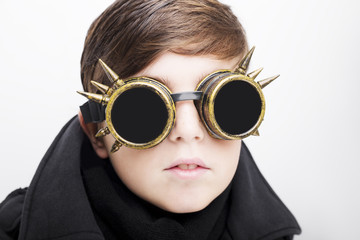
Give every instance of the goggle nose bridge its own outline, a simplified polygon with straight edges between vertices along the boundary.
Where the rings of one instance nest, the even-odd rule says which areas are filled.
[[[171,96],[174,102],[182,101],[193,100],[200,100],[203,94],[203,92],[201,91],[186,91],[188,92],[183,92],[175,93],[171,94]]]

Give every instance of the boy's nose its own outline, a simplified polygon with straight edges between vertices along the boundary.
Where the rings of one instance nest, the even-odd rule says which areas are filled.
[[[177,142],[184,142],[189,143],[203,140],[205,133],[206,135],[206,130],[202,123],[199,115],[193,102],[194,101],[188,100],[190,101],[182,101],[176,103],[176,118],[174,126],[172,130],[169,135],[170,141]]]

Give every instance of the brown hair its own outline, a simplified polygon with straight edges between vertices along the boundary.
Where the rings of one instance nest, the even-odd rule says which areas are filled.
[[[135,74],[150,64],[160,54],[168,51],[185,55],[197,55],[210,54],[222,59],[227,59],[238,56],[246,52],[248,48],[244,31],[240,23],[227,5],[222,4],[215,0],[117,0],[104,11],[91,25],[87,35],[81,60],[81,77],[85,91],[94,92],[95,90],[90,83],[90,79],[108,85],[108,81],[98,62],[99,57],[122,78],[126,78]]]

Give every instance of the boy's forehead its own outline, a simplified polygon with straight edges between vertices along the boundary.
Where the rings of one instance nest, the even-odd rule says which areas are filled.
[[[134,77],[147,76],[155,79],[164,84],[170,88],[174,87],[174,85],[178,83],[194,82],[198,83],[205,77],[209,74],[215,71],[220,70],[234,70],[239,62],[240,56],[232,59],[225,60],[216,58],[216,56],[210,55],[203,55],[199,56],[195,55],[182,55],[170,52],[166,52],[158,57],[150,64],[142,70],[134,75]]]
[[[241,56],[229,59],[221,59],[216,56],[212,55],[186,55],[178,54],[170,52],[166,52],[158,57],[147,66],[143,69],[134,75],[140,76],[141,75],[162,75],[158,77],[165,75],[171,75],[175,73],[179,74],[184,75],[190,71],[194,74],[204,74],[209,73],[215,70],[224,69],[228,69],[230,70],[236,67],[238,62],[240,61]],[[178,72],[179,69],[182,69],[183,71]]]

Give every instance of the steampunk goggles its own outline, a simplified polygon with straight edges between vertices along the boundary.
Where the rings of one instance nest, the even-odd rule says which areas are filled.
[[[253,53],[253,47],[242,60],[235,71],[225,70],[219,70],[208,75],[202,79],[194,91],[188,92],[172,93],[166,86],[155,79],[147,77],[134,77],[123,80],[100,59],[100,63],[112,83],[111,87],[92,81],[93,85],[104,94],[99,94],[84,92],[77,92],[89,99],[81,108],[85,123],[106,121],[106,126],[98,131],[95,137],[102,137],[111,133],[116,140],[110,152],[115,152],[123,145],[127,147],[138,149],[144,149],[156,146],[166,138],[172,129],[175,122],[175,101],[193,100],[201,119],[209,134],[214,138],[228,140],[242,139],[250,135],[259,135],[258,129],[264,117],[265,107],[265,101],[262,89],[271,82],[276,79],[279,75],[257,82],[253,81],[263,69],[261,68],[246,75],[246,71]]]

